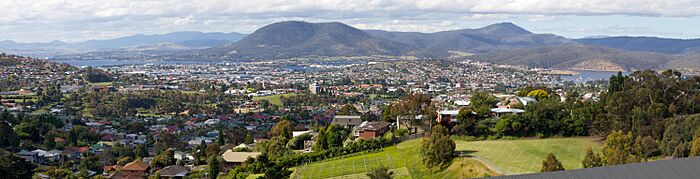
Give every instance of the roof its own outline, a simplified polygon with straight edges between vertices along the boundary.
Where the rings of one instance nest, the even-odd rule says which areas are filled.
[[[526,106],[532,104],[539,102],[534,98],[530,97],[517,97],[516,99],[522,104]]]
[[[334,117],[332,123],[330,124],[336,124],[342,126],[356,126],[361,124],[362,122],[361,116],[350,116],[342,115],[338,115]]]
[[[149,165],[145,163],[140,160],[135,160],[135,161],[125,164],[122,170],[129,171],[145,171],[148,169]]]
[[[158,171],[161,176],[166,177],[182,177],[187,175],[190,171],[188,168],[182,166],[176,165],[170,165],[172,166],[168,166]]]
[[[449,115],[454,116],[458,115],[460,110],[443,110],[439,111],[439,114],[442,115]]]
[[[231,163],[242,163],[246,161],[248,157],[254,158],[261,154],[262,153],[256,152],[233,152],[232,150],[228,150],[222,154],[224,161]]]
[[[691,158],[686,158],[666,160],[629,164],[590,168],[570,170],[531,174],[517,175],[494,177],[492,178],[505,179],[546,179],[565,178],[588,179],[606,178],[629,179],[652,179],[663,178],[686,179],[692,179],[700,177],[700,170],[697,169],[700,164],[700,157],[693,157]]]
[[[493,108],[492,107],[491,112],[496,113],[524,113],[525,111],[521,109],[516,109],[500,108]]]
[[[391,124],[389,123],[384,121],[381,121],[377,122],[363,122],[359,127],[360,130],[368,130],[372,131],[375,130],[379,130],[387,127]]]

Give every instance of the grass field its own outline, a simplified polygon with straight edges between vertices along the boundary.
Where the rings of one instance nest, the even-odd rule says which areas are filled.
[[[100,82],[96,83],[88,83],[92,86],[109,86],[113,85],[113,82]]]
[[[469,158],[457,158],[453,161],[452,165],[442,171],[436,172],[431,172],[422,164],[419,151],[420,149],[420,139],[403,142],[396,146],[385,147],[382,151],[334,160],[319,162],[297,167],[292,178],[367,178],[365,173],[380,166],[385,166],[394,172],[394,178],[464,178],[490,176],[499,175],[476,160]]]
[[[462,141],[456,141],[456,150],[480,158],[491,164],[496,166],[508,174],[532,173],[539,172],[542,162],[548,153],[552,152],[563,165],[565,169],[572,169],[581,168],[581,160],[584,156],[586,147],[591,146],[596,151],[600,151],[601,145],[587,138],[553,138],[549,139],[515,140],[477,141],[472,142]]]
[[[296,96],[298,94],[294,93],[289,93],[285,94],[281,94],[265,96],[261,96],[253,97],[254,102],[255,101],[266,100],[270,102],[270,104],[276,105],[278,106],[282,106],[282,102],[280,98],[283,96],[286,97]]]

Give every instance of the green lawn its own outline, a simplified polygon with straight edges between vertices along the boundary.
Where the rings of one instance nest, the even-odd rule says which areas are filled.
[[[434,172],[429,172],[424,166],[421,161],[419,150],[420,150],[420,139],[416,140],[412,140],[401,143],[397,146],[391,146],[383,148],[380,152],[376,152],[339,159],[323,161],[297,167],[292,178],[366,178],[365,173],[381,165],[385,166],[395,173],[393,178],[466,178],[473,177],[494,176],[498,174],[491,170],[481,163],[476,160],[469,158],[456,158],[448,168],[442,171]]]
[[[456,141],[456,151],[462,151],[469,155],[475,156],[503,170],[508,174],[532,173],[539,172],[542,162],[548,153],[552,152],[563,165],[565,169],[572,169],[581,168],[581,160],[584,156],[586,147],[591,146],[596,151],[600,151],[601,145],[588,138],[551,138],[549,139],[514,140],[478,141],[471,142],[463,141]]]
[[[282,102],[280,98],[283,96],[286,97],[290,97],[298,95],[295,93],[288,93],[286,94],[281,94],[265,96],[261,96],[253,97],[254,102],[255,101],[266,100],[270,102],[271,104],[279,106],[282,106]]]
[[[100,82],[96,83],[90,83],[91,86],[110,86],[114,83],[112,82]]]

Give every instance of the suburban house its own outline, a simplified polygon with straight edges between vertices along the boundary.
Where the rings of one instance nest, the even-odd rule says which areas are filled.
[[[44,157],[40,157],[38,153],[36,152],[23,150],[16,154],[18,154],[18,156],[26,160],[27,161],[37,164],[43,163],[45,160],[45,158]]]
[[[176,165],[173,165],[165,167],[164,168],[158,171],[157,171],[162,178],[167,178],[176,179],[185,178],[190,172],[191,171],[187,168],[182,166]]]
[[[222,155],[223,158],[226,163],[227,166],[235,166],[243,164],[249,158],[254,158],[261,154],[262,153],[256,152],[235,152],[232,150],[226,150]]]
[[[383,121],[375,122],[371,122],[367,121],[362,123],[355,129],[355,136],[358,137],[365,139],[370,139],[383,136],[390,128],[390,123]]]
[[[502,115],[511,114],[520,114],[525,112],[524,110],[520,109],[502,108],[492,108],[491,111],[496,117],[498,117]]]
[[[353,128],[356,126],[360,125],[363,121],[362,122],[361,116],[340,115],[339,115],[338,115],[334,117],[332,123],[331,121],[332,126],[334,124],[340,125],[339,126],[352,129]]]
[[[449,124],[458,122],[457,118],[455,117],[459,114],[459,110],[441,110],[436,112],[438,113],[436,120],[436,121],[441,124]]]
[[[146,176],[147,172],[149,168],[149,165],[140,160],[135,160],[135,161],[125,164],[121,169],[126,175],[131,176],[142,177]]]

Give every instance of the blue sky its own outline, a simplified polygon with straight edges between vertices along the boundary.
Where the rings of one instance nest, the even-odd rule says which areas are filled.
[[[103,39],[138,34],[157,34],[178,31],[231,32],[250,33],[263,25],[286,20],[302,20],[314,22],[338,21],[363,29],[379,29],[384,30],[430,32],[466,28],[476,28],[499,22],[512,22],[536,33],[551,33],[572,38],[595,36],[654,36],[674,38],[700,38],[700,0],[476,0],[254,0],[110,0],[1,0],[0,8],[0,40],[6,39],[21,42],[42,42],[57,40],[72,42],[93,39]]]

